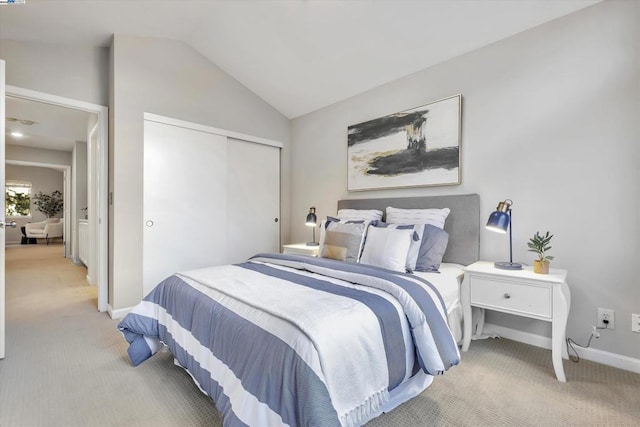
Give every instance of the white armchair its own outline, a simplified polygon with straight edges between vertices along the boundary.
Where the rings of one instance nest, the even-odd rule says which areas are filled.
[[[38,222],[30,223],[25,224],[25,233],[28,238],[44,238],[44,229],[46,225],[48,220]]]
[[[27,238],[44,238],[48,246],[50,239],[57,238],[63,238],[64,223],[63,219],[54,218],[50,218],[43,221],[32,223],[27,223],[25,226],[25,233]]]

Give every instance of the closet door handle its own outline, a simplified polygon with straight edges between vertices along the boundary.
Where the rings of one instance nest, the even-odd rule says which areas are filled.
[[[0,228],[6,228],[10,227],[12,228],[16,228],[17,224],[16,221],[5,222],[5,221],[0,220]]]

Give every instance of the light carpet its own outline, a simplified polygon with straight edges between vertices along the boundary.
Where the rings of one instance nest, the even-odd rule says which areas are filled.
[[[86,284],[86,269],[63,258],[61,245],[30,245],[6,248],[7,324],[7,357],[0,361],[0,426],[221,426],[221,418],[211,400],[200,392],[185,372],[174,365],[170,354],[165,350],[137,367],[131,367],[126,354],[127,344],[116,329],[117,321],[97,311],[97,289]],[[554,378],[550,351],[503,339],[472,342],[469,352],[462,355],[462,363],[436,379],[428,390],[395,410],[370,422],[369,426],[635,426],[640,425],[640,375],[583,360],[578,363],[564,361],[568,383],[559,383]]]

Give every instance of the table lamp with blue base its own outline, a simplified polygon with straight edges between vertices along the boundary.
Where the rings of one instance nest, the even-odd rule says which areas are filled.
[[[486,225],[486,229],[496,232],[504,234],[509,230],[510,258],[510,262],[495,262],[494,264],[495,268],[509,270],[522,270],[522,264],[513,262],[512,249],[512,218],[511,207],[513,203],[509,198],[504,201],[499,203],[496,209],[490,216]]]

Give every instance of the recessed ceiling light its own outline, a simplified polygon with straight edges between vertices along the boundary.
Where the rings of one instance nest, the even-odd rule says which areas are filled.
[[[22,138],[24,135],[23,133],[14,131],[15,132],[10,132],[11,136],[18,138]]]

